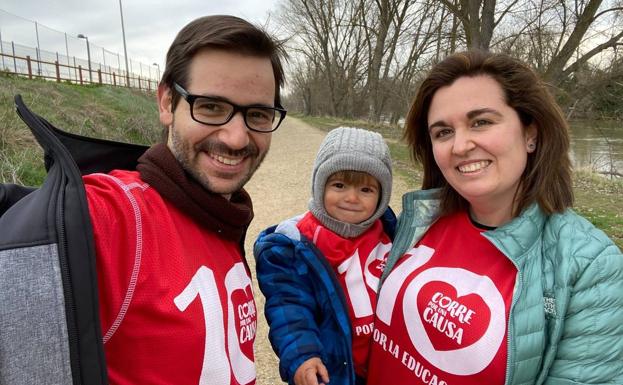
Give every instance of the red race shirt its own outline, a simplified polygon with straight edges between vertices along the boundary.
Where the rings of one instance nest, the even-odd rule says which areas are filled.
[[[345,296],[351,321],[353,334],[353,358],[356,374],[362,377],[366,377],[367,365],[374,320],[374,310],[377,298],[376,291],[391,244],[389,237],[384,233],[381,221],[377,220],[368,230],[358,237],[352,238],[344,238],[325,228],[311,213],[307,213],[297,225],[302,234],[312,241],[325,257],[333,269]]]
[[[465,211],[438,219],[421,241],[400,260],[384,283],[379,296],[369,368],[368,385],[404,384],[471,385],[503,385],[505,381],[507,358],[507,324],[517,271],[514,265],[480,233],[484,231],[474,226]]]
[[[237,244],[222,239],[196,225],[191,219],[166,201],[134,172],[114,171],[109,175],[97,174],[84,177],[96,244],[101,323],[110,385],[146,384],[191,384],[238,385],[255,383],[253,346],[257,322],[250,277],[245,268]]]

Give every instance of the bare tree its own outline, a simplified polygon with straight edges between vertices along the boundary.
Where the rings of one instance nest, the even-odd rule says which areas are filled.
[[[441,0],[445,7],[460,20],[465,33],[466,47],[471,48],[488,49],[496,46],[505,47],[505,51],[513,52],[513,47],[526,54],[526,38],[530,41],[529,56],[548,80],[555,84],[560,84],[574,72],[591,59],[605,51],[622,44],[623,38],[623,23],[620,19],[623,8],[621,1],[587,0],[551,0],[529,1],[509,0],[505,1],[487,0]],[[499,29],[503,32],[496,34]]]
[[[367,6],[366,2],[372,6],[371,11],[361,13],[361,17],[364,28],[366,44],[370,53],[367,75],[366,89],[368,94],[369,114],[369,119],[377,121],[380,116],[380,111],[379,100],[380,96],[379,83],[380,73],[383,57],[385,53],[386,44],[392,44],[387,39],[390,28],[396,12],[396,3],[389,0],[379,0],[371,1],[361,0],[362,8]],[[394,40],[399,37],[396,33],[393,38]],[[410,1],[406,0],[406,8]]]
[[[577,70],[591,59],[605,50],[623,45],[623,23],[621,23],[620,17],[623,7],[613,2],[600,0],[580,1],[576,0],[572,2],[560,2],[565,19],[563,21],[565,27],[569,26],[570,34],[561,34],[560,47],[550,61],[543,75],[556,84],[560,84],[564,79]],[[589,31],[593,32],[587,35]],[[601,35],[601,39],[597,35]]]
[[[590,72],[607,66],[612,54],[623,43],[623,0],[321,0],[285,0],[280,22],[286,28],[300,59],[294,73],[292,85],[306,113],[363,118],[376,122],[386,120],[396,121],[407,108],[421,77],[430,65],[456,50],[468,48],[490,49],[507,53],[529,62],[556,87],[566,86],[568,96],[578,92],[582,77],[590,79]]]
[[[437,13],[441,9],[438,2],[432,1],[398,0],[383,0],[365,1],[367,12],[362,13],[362,24],[364,28],[369,57],[365,88],[368,98],[368,119],[376,122],[393,115],[394,108],[390,106],[388,112],[386,107],[389,100],[397,100],[397,90],[411,73],[403,71],[409,69],[418,68],[417,64],[422,54],[434,46],[443,18],[439,18]]]
[[[314,79],[307,77],[308,81],[324,84],[324,91],[327,95],[325,112],[331,115],[347,115],[347,97],[357,78],[360,58],[361,34],[353,23],[353,13],[357,14],[357,5],[345,0],[290,0],[285,2],[285,6],[280,18],[293,40],[297,41],[296,51],[304,57],[307,75],[314,74]]]
[[[495,0],[441,0],[448,10],[458,18],[462,24],[465,34],[466,44],[468,48],[483,49],[488,50],[492,41],[494,30],[507,14],[514,9],[519,0],[515,0],[499,3]]]

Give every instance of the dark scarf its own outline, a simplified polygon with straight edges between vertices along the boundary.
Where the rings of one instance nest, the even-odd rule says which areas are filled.
[[[165,144],[160,143],[149,148],[139,159],[137,169],[140,173],[142,179],[153,187],[166,200],[190,217],[199,225],[230,241],[240,242],[253,216],[252,203],[249,194],[243,189],[233,193],[229,201],[219,194],[208,191],[185,171]]]

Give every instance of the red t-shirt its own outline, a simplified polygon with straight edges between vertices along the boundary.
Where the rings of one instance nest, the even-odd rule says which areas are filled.
[[[507,324],[517,271],[511,261],[480,234],[484,231],[474,226],[465,211],[438,219],[421,241],[400,260],[383,284],[378,300],[368,376],[368,385],[405,384],[472,385],[482,384],[504,385],[507,361]]]
[[[374,310],[377,298],[376,292],[388,253],[391,247],[391,239],[384,233],[382,224],[379,219],[363,234],[354,238],[344,238],[325,228],[311,213],[307,213],[297,225],[302,234],[312,241],[325,257],[335,272],[346,299],[353,332],[353,356],[355,371],[360,377],[366,377],[369,352],[374,320]]]
[[[196,225],[191,219],[166,201],[134,172],[114,171],[109,175],[97,174],[84,177],[96,245],[101,324],[110,383],[116,385],[143,384],[199,384],[238,385],[255,383],[253,346],[257,322],[250,277],[245,268],[237,244],[220,238]]]

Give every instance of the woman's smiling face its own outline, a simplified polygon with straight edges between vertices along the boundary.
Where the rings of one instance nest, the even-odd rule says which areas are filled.
[[[450,85],[439,89],[433,96],[428,113],[428,125],[435,161],[448,183],[463,197],[468,201],[475,219],[489,222],[485,217],[489,217],[486,213],[496,213],[494,222],[499,222],[500,214],[506,220],[511,219],[515,194],[526,166],[528,153],[534,150],[527,145],[536,141],[536,130],[535,126],[524,127],[516,111],[506,103],[504,92],[496,80],[486,74],[472,77],[460,77]]]

